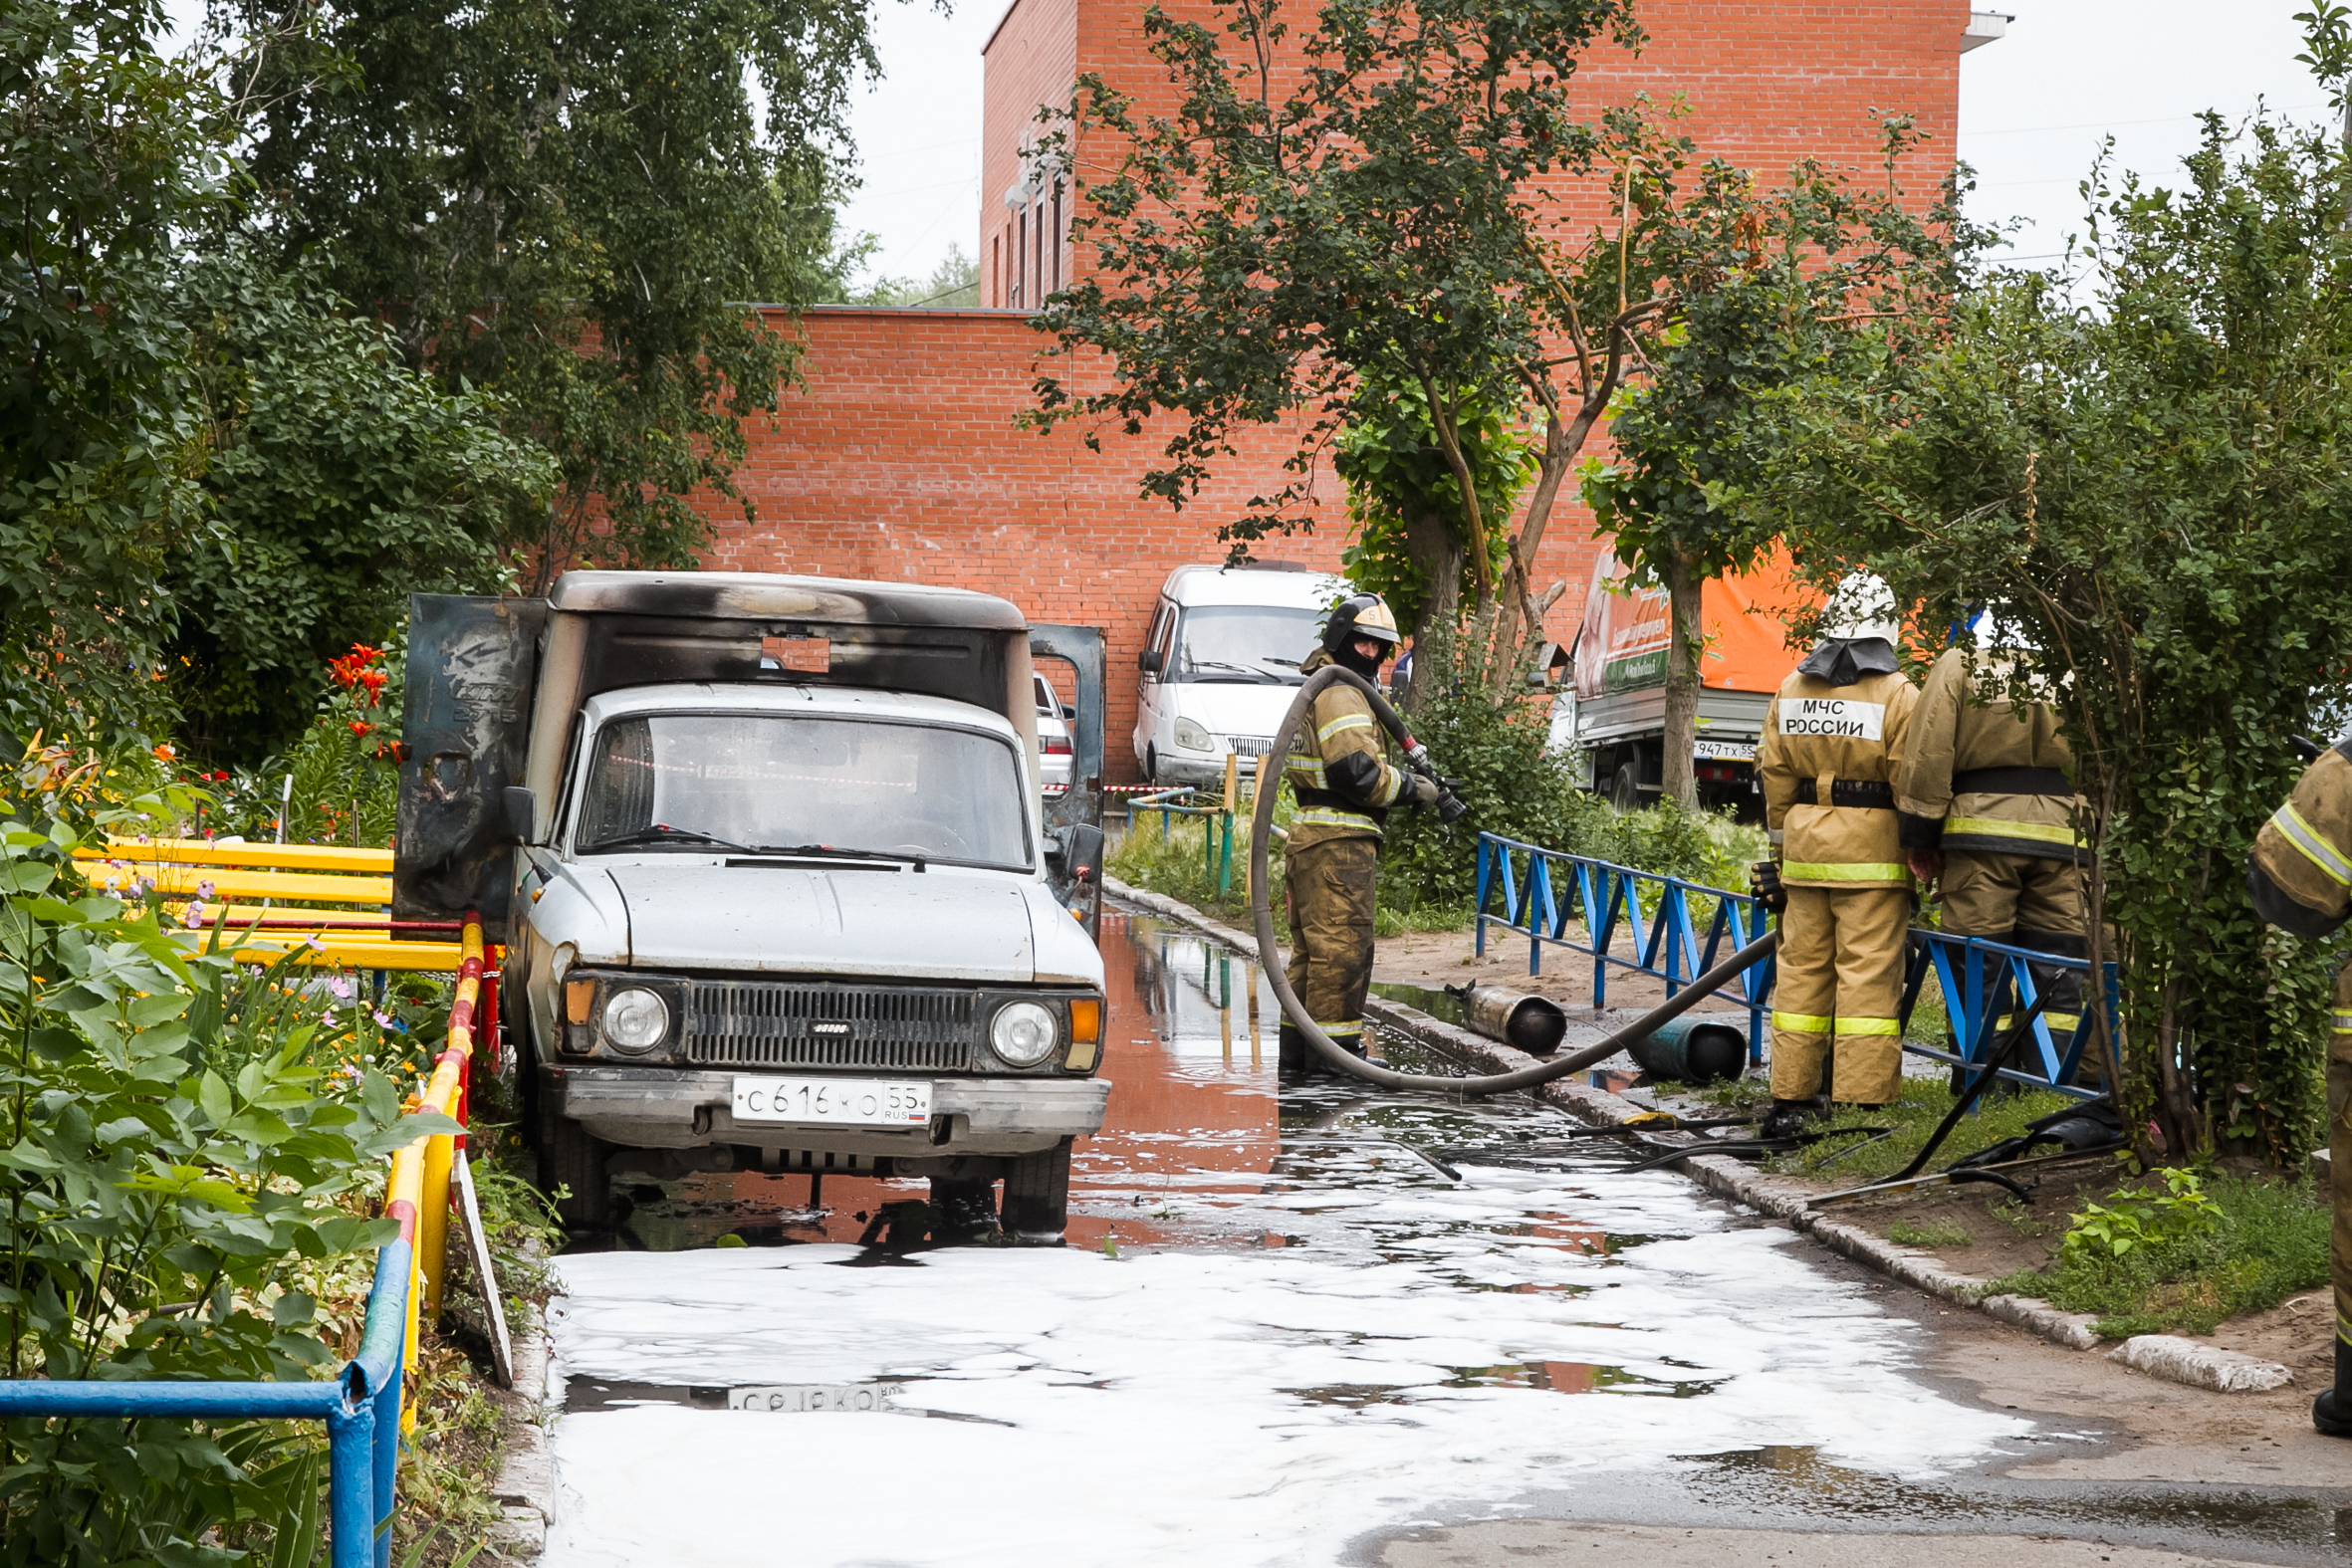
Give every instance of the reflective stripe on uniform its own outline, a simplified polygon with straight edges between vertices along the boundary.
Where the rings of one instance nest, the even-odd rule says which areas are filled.
[[[2290,801],[2281,805],[2270,819],[2270,824],[2325,874],[2340,885],[2352,886],[2352,865],[2295,811]]]
[[[1374,722],[1369,714],[1351,714],[1342,716],[1319,728],[1316,733],[1317,742],[1327,742],[1335,734],[1343,730],[1360,727],[1371,728]]]
[[[1335,1036],[1357,1034],[1361,1032],[1364,1026],[1361,1020],[1346,1022],[1322,1022],[1318,1020],[1317,1026],[1327,1035]]]
[[[1328,808],[1315,807],[1297,810],[1293,817],[1293,825],[1317,825],[1378,831],[1380,825],[1368,815]]]
[[[2330,1015],[2330,1031],[2337,1033],[2352,1033],[2352,1011],[2332,1011]]]
[[[2054,1033],[2070,1034],[2079,1026],[2081,1019],[2079,1014],[2050,1011],[2045,1011],[2039,1015]],[[2017,1015],[2013,1012],[2003,1012],[1995,1019],[1995,1030],[2005,1030],[2015,1023]]]
[[[1945,819],[1944,832],[1947,838],[1957,835],[1974,835],[2044,842],[2082,848],[2085,842],[2072,826],[2031,823],[1993,818],[1953,816]]]
[[[1783,879],[1830,881],[1889,881],[1906,879],[1909,873],[1904,865],[1893,863],[1813,863],[1787,862],[1780,868]]]
[[[1850,1017],[1840,1016],[1835,1019],[1833,1032],[1839,1035],[1900,1036],[1901,1031],[1900,1020],[1892,1018]]]
[[[1776,1011],[1771,1012],[1771,1023],[1774,1028],[1793,1032],[1820,1033],[1830,1032],[1833,1019],[1828,1016]]]

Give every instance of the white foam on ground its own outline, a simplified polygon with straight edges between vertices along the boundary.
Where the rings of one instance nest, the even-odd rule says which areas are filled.
[[[1253,1194],[1221,1209],[1303,1241],[1290,1248],[1099,1252],[961,1249],[919,1253],[919,1266],[843,1267],[851,1246],[581,1255],[559,1260],[570,1297],[556,1334],[564,1372],[576,1377],[669,1385],[903,1383],[897,1406],[979,1420],[696,1410],[669,1403],[566,1415],[554,1430],[559,1498],[550,1565],[732,1564],[1225,1565],[1330,1562],[1360,1532],[1467,1505],[1509,1511],[1512,1498],[1584,1471],[1770,1445],[1814,1446],[1825,1460],[1885,1472],[1926,1475],[1967,1461],[2029,1424],[1952,1403],[1906,1374],[1920,1331],[1813,1264],[1780,1229],[1738,1229],[1678,1179],[1468,1169],[1462,1187],[1386,1174],[1396,1185]],[[1536,1362],[1572,1386],[1580,1363],[1621,1370],[1583,1394],[1509,1380]],[[1571,1238],[1601,1232],[1658,1237],[1605,1256]]]

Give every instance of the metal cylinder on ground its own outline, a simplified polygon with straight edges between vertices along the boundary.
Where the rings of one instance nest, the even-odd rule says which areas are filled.
[[[1558,1049],[1568,1024],[1562,1008],[1545,998],[1490,983],[1479,983],[1460,988],[1447,988],[1460,1000],[1465,1025],[1479,1033],[1507,1043],[1532,1056],[1548,1056]]]
[[[1642,1070],[1653,1078],[1700,1084],[1739,1078],[1745,1070],[1748,1057],[1748,1041],[1744,1029],[1719,1017],[1693,1013],[1669,1020],[1631,1043],[1628,1050]]]

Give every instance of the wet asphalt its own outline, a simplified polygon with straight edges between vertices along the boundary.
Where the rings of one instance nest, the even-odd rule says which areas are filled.
[[[1478,1564],[1539,1559],[1979,1563],[2352,1562],[2352,1488],[2018,1479],[2017,1465],[2111,1452],[2127,1438],[2096,1423],[1991,1405],[1971,1381],[1939,1370],[1934,1306],[1663,1173],[1619,1174],[1620,1155],[1524,1097],[1489,1103],[1275,1081],[1275,1003],[1254,962],[1180,928],[1112,911],[1102,937],[1111,1003],[1109,1122],[1075,1155],[1068,1245],[1053,1250],[890,1243],[890,1205],[923,1196],[923,1184],[726,1174],[665,1183],[623,1176],[615,1231],[574,1240],[554,1328],[563,1395],[554,1437],[559,1496],[549,1564],[767,1562],[965,1565],[1003,1562]],[[1398,1065],[1444,1070],[1391,1040]]]

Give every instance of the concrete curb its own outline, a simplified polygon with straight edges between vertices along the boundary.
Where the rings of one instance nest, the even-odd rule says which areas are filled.
[[[1929,1254],[1893,1243],[1810,1208],[1811,1191],[1788,1179],[1761,1172],[1730,1156],[1697,1154],[1673,1166],[1711,1192],[1779,1221],[1854,1260],[1944,1301],[1983,1312],[2072,1350],[2090,1351],[2102,1343],[2091,1316],[2064,1312],[2037,1298],[1991,1293],[1992,1281],[1946,1270]],[[2120,1346],[2110,1358],[2144,1373],[2219,1392],[2263,1392],[2292,1380],[2286,1367],[2173,1336],[2141,1336]],[[1375,998],[1366,1001],[1366,1014],[1375,1021],[1403,1031],[1452,1059],[1498,1072],[1535,1065],[1538,1059],[1405,1006]],[[1588,1126],[1618,1125],[1644,1112],[1644,1108],[1612,1093],[1560,1078],[1531,1092]],[[1184,924],[1244,952],[1254,952],[1256,939],[1171,898],[1104,877],[1106,893]]]
[[[491,1531],[490,1546],[500,1557],[513,1562],[535,1561],[543,1555],[554,1512],[552,1459],[548,1447],[547,1425],[551,1419],[548,1384],[552,1344],[544,1312],[534,1312],[532,1325],[512,1341],[515,1388],[502,1403],[503,1459],[491,1493],[503,1516]]]
[[[2186,1338],[2163,1335],[2141,1335],[2129,1339],[2109,1353],[2109,1359],[2146,1373],[2181,1383],[2225,1393],[2262,1393],[2290,1384],[2293,1374],[2283,1366]]]

